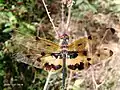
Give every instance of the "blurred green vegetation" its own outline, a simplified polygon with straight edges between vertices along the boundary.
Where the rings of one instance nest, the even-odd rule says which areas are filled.
[[[50,23],[43,5],[42,0],[0,0],[0,90],[43,90],[44,84],[45,84],[45,80],[47,75],[45,71],[41,69],[37,69],[28,65],[21,63],[15,62],[17,61],[12,60],[11,55],[11,53],[7,52],[5,51],[7,51],[5,47],[9,44],[8,43],[7,41],[10,40],[11,36],[15,34],[15,33],[25,35],[32,35],[32,36],[36,35],[36,26],[40,24],[42,22],[43,27],[47,27],[47,23],[48,24],[49,24],[51,28],[48,27],[45,31],[44,30],[46,36],[48,35],[47,31],[50,29],[52,29],[51,23]],[[93,12],[94,14],[99,13],[116,13],[116,14],[120,12],[120,3],[117,2],[117,0],[74,0],[74,2],[72,10],[72,17],[76,19],[80,19],[84,17],[87,13],[89,11]],[[51,13],[51,15],[56,15],[61,12],[57,12],[60,11],[58,7],[59,7],[60,3],[55,0],[45,0],[48,5],[48,9]],[[5,83],[19,83],[24,84],[20,87],[16,86],[5,86],[4,87]],[[43,76],[39,77],[36,77],[37,74],[41,74]]]

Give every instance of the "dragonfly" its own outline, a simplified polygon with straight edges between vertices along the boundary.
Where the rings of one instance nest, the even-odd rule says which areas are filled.
[[[90,67],[90,66],[96,62],[96,60],[101,60],[106,59],[112,56],[113,55],[113,51],[107,48],[100,48],[96,50],[93,55],[89,55],[89,53],[94,53],[90,50],[89,49],[89,44],[94,41],[93,37],[90,35],[80,38],[72,42],[70,41],[70,37],[63,27],[62,29],[64,29],[62,34],[60,35],[59,36],[59,42],[57,43],[54,42],[46,39],[45,38],[41,38],[37,36],[28,36],[14,35],[11,39],[12,41],[11,46],[14,46],[14,52],[18,52],[16,54],[16,59],[18,62],[22,62],[33,66],[37,68],[42,68],[47,71],[49,72],[50,71],[54,73],[62,71],[62,86],[64,89],[65,85],[65,81],[67,76],[67,71],[69,70],[76,71],[80,71]],[[92,48],[91,46],[90,48]]]
[[[69,70],[76,71],[80,71],[88,68],[98,60],[101,60],[106,59],[112,56],[113,55],[113,51],[107,48],[101,48],[95,51],[98,51],[94,53],[95,54],[91,56],[90,57],[89,52],[87,45],[89,41],[90,42],[93,41],[91,36],[79,38],[79,39],[72,42],[69,41],[69,36],[65,33],[60,36],[60,40],[59,44],[49,40],[42,38],[38,37],[28,36],[21,37],[21,35],[14,36],[12,39],[13,44],[11,45],[14,46],[14,52],[17,52],[16,57],[16,61],[21,62],[27,64],[28,64],[37,68],[42,68],[47,71],[50,72],[50,71],[54,73],[62,71],[62,85],[63,89],[65,86],[65,82],[67,75],[67,71],[71,71]]]

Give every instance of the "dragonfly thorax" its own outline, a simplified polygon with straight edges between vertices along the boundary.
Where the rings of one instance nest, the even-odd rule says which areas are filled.
[[[69,36],[66,34],[62,34],[64,35],[60,36],[60,45],[62,50],[67,49],[68,48]]]

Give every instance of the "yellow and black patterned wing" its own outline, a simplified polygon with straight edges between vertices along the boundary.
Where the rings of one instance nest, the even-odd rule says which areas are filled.
[[[11,44],[12,48],[13,46],[12,50],[14,50],[11,52],[16,53],[18,53],[15,56],[15,57],[17,61],[25,63],[33,66],[39,68],[45,68],[47,70],[54,70],[52,71],[60,69],[62,66],[61,59],[58,58],[60,57],[55,58],[54,54],[52,57],[52,53],[59,51],[60,48],[59,45],[56,44],[51,41],[41,38],[39,38],[28,36],[14,36],[11,40],[12,43]]]
[[[84,38],[81,38],[73,42],[69,45],[68,46],[68,50],[72,52],[73,51],[75,51],[75,53],[71,54],[71,57],[67,59],[66,64],[67,62],[67,68],[71,70],[80,70],[84,69],[87,63],[86,56],[87,58],[87,53],[89,53],[85,50],[87,49],[86,46],[88,42],[87,43],[88,39],[87,37],[82,37]]]
[[[88,67],[92,64],[95,64],[102,61],[102,60],[106,60],[110,59],[113,54],[113,51],[107,48],[103,48],[99,50],[97,50],[99,51],[95,53],[91,56],[85,56],[85,53],[89,53],[86,51],[81,51],[81,52],[76,54],[75,57],[73,54],[73,58],[68,58],[67,61],[66,60],[68,70],[76,70],[74,71],[78,70],[82,70],[88,68],[90,68]]]
[[[113,51],[107,48],[102,48],[94,50],[92,51],[96,51],[94,53],[90,52],[89,53],[87,49],[89,48],[86,46],[88,42],[89,45],[89,39],[87,38],[82,38],[74,42],[69,45],[69,50],[75,51],[72,55],[71,53],[71,57],[67,59],[66,64],[67,62],[67,68],[70,70],[82,70],[89,67],[91,64],[95,64],[96,63],[101,61],[99,60],[105,60],[112,56],[113,55]],[[92,48],[91,46],[90,48]],[[89,54],[90,53],[92,54]]]
[[[58,45],[55,43],[46,39],[40,38],[39,37],[27,36],[15,35],[17,36],[12,37],[12,42],[17,45],[22,47],[22,46],[27,48],[29,51],[29,49],[33,49],[33,50],[41,52],[44,51],[49,54],[49,53],[54,52],[59,50],[59,45]]]
[[[83,51],[86,47],[86,46],[88,39],[87,37],[84,37],[79,39],[77,40],[76,40],[69,45],[68,46],[68,50],[73,51]]]

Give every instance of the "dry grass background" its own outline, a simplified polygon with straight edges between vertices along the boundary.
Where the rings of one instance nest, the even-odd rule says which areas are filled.
[[[83,72],[79,72],[76,74],[78,74],[77,78],[76,78],[74,83],[69,86],[71,88],[74,90],[119,90],[120,88],[120,73],[119,69],[120,63],[120,44],[119,38],[120,32],[120,24],[119,19],[120,21],[119,15],[117,18],[116,15],[111,14],[105,15],[101,13],[94,15],[88,13],[84,20],[83,20],[81,24],[79,23],[78,27],[76,30],[76,33],[81,32],[80,30],[83,30],[88,29],[91,33],[91,35],[93,35],[97,38],[95,42],[97,42],[96,45],[96,46],[100,46],[97,44],[102,40],[102,36],[104,35],[107,28],[111,28],[115,30],[115,34],[112,36],[113,35],[108,32],[109,34],[106,35],[106,37],[105,42],[102,43],[102,47],[106,47],[112,50],[114,54],[113,55],[113,56],[108,59],[106,59],[95,64],[91,66],[88,70],[84,70]],[[75,30],[71,29],[74,31],[75,33]],[[79,33],[78,37],[80,35]],[[75,36],[77,36],[76,34]]]

